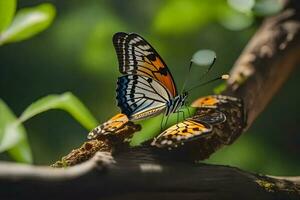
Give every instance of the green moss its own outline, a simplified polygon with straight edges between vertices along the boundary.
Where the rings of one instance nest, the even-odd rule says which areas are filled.
[[[267,191],[270,192],[274,192],[276,187],[277,186],[273,183],[269,182],[265,180],[256,180],[255,182],[261,187]]]

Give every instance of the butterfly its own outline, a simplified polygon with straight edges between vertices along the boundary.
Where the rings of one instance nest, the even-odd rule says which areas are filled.
[[[198,107],[198,110],[194,116],[176,124],[170,127],[164,131],[156,137],[154,139],[151,145],[155,146],[159,148],[171,148],[178,147],[184,143],[191,142],[197,140],[208,140],[212,138],[220,140],[220,144],[228,144],[234,140],[240,132],[240,131],[244,126],[243,109],[242,102],[240,99],[232,97],[220,95],[211,95],[199,99],[194,102],[191,106]],[[212,142],[216,144],[217,140]],[[237,122],[236,119],[241,119]]]
[[[172,76],[166,64],[152,46],[143,38],[137,34],[133,33],[128,34],[122,32],[118,32],[113,37],[113,43],[117,54],[119,65],[119,71],[124,75],[118,78],[116,92],[117,90],[117,104],[120,108],[122,113],[126,115],[132,121],[143,119],[163,113],[167,116],[178,111],[185,103],[188,93],[184,91],[182,94],[178,94],[176,86]]]

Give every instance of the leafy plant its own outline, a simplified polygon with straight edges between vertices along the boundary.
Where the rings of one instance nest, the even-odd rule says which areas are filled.
[[[47,111],[51,109],[60,109],[65,111],[71,115],[75,119],[84,127],[89,130],[93,128],[97,125],[97,121],[89,111],[79,99],[70,92],[67,92],[60,95],[49,95],[40,99],[28,106],[18,119],[15,115],[5,103],[4,101],[0,99],[0,152],[8,151],[11,157],[20,162],[32,163],[33,160],[31,151],[30,146],[27,139],[27,134],[25,129],[22,123],[31,118],[39,114]]]
[[[36,115],[49,110],[54,109],[59,109],[63,110],[67,112],[75,119],[79,122],[80,122],[82,126],[89,130],[93,128],[97,125],[97,121],[92,115],[89,111],[79,99],[71,93],[67,92],[60,95],[49,95],[40,99],[28,106],[25,110],[21,115],[19,119],[22,123],[23,122],[35,116]]]
[[[46,3],[33,7],[20,9],[15,16],[16,8],[16,0],[0,0],[0,45],[7,43],[15,42],[27,39],[39,33],[49,27],[53,20],[56,12],[55,8],[52,4]]]
[[[49,96],[48,98],[44,98],[28,107],[19,119],[15,115],[1,98],[0,101],[0,152],[8,151],[12,158],[20,162],[32,163],[33,159],[29,143],[28,143],[26,130],[22,123],[35,115],[52,108],[59,108],[65,110],[82,123],[85,127],[89,128],[95,121],[88,111],[79,100],[70,93],[67,93],[60,96]],[[7,43],[15,42],[27,39],[46,29],[52,22],[55,16],[56,11],[54,6],[48,3],[42,4],[35,7],[20,9],[16,14],[16,7],[17,3],[16,0],[0,0],[0,45]],[[82,112],[84,114],[78,117],[78,112]]]
[[[199,1],[195,0],[185,1],[176,0],[172,1],[167,1],[159,8],[158,13],[153,22],[153,29],[157,32],[165,34],[185,34],[203,27],[208,24],[216,21],[229,30],[238,31],[250,27],[253,23],[256,16],[261,16],[261,17],[275,14],[283,8],[282,3],[278,0],[212,0],[203,0]],[[212,2],[214,6],[211,6]]]
[[[18,119],[5,103],[4,101],[0,99],[0,152],[8,151],[9,154],[16,160],[20,162],[24,162],[31,163],[32,161],[32,156],[29,144],[28,144],[26,131],[24,127],[18,120]]]

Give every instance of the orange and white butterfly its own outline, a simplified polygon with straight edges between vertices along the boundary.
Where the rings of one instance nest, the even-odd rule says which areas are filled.
[[[117,86],[117,101],[122,113],[126,115],[132,121],[143,119],[165,112],[166,116],[179,110],[185,103],[188,94],[185,92],[178,94],[176,86],[169,70],[163,60],[151,45],[144,39],[140,36],[134,33],[126,34],[128,33],[118,32],[113,37],[113,42],[118,58],[120,72],[125,75],[118,78]]]

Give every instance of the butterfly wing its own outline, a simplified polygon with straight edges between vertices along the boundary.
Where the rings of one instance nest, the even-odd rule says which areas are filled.
[[[128,119],[126,115],[122,114],[117,114],[106,122],[98,126],[91,131],[88,135],[88,139],[91,139],[95,138],[100,135],[105,135],[113,133],[117,130],[123,127],[124,127],[125,124],[127,124],[129,120]]]
[[[198,99],[192,103],[192,106],[195,107],[201,107],[216,108],[222,105],[230,103],[228,104],[241,104],[241,100],[237,98],[229,96],[219,95],[210,95]]]
[[[152,46],[144,39],[140,36],[134,33],[129,34],[120,32],[113,35],[113,43],[118,57],[119,67],[120,72],[124,74],[135,74],[150,77],[165,86],[173,96],[177,96],[177,90],[171,74],[169,70],[166,65],[162,59]]]
[[[196,113],[192,118],[194,121],[199,122],[204,122],[212,125],[222,123],[226,121],[226,115],[222,112],[214,108],[213,108],[202,107],[198,109]]]
[[[185,142],[197,139],[197,138],[205,136],[212,131],[212,126],[206,123],[202,122],[197,122],[193,120],[189,119],[174,125],[169,128],[163,132],[153,140],[152,145],[153,145],[160,148],[169,147],[175,147]]]
[[[192,106],[195,107],[213,107],[213,108],[217,107],[217,106],[219,102],[219,100],[218,95],[209,95],[211,96],[206,96],[198,99],[192,103]]]
[[[166,103],[171,99],[171,95],[167,89],[162,85],[158,82],[146,76],[134,75],[123,76],[118,78],[117,86],[117,99],[118,105],[121,109],[122,113],[127,115],[130,120],[137,120],[142,119],[158,114],[166,108]]]

